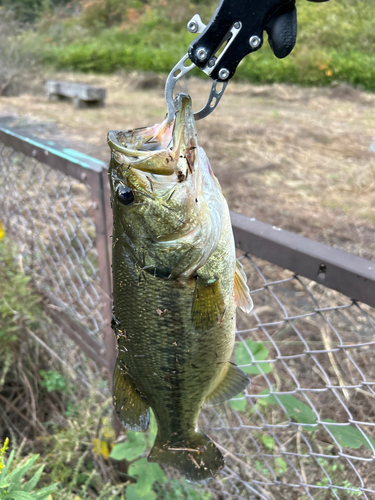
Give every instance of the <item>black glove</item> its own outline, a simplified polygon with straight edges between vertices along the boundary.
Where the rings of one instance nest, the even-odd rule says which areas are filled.
[[[268,35],[268,39],[270,46],[277,58],[284,58],[290,54],[296,43],[297,31],[297,13],[295,5],[290,5],[290,4],[285,7],[281,7],[271,15],[265,26],[265,29]],[[308,0],[317,3],[328,1],[329,0]]]

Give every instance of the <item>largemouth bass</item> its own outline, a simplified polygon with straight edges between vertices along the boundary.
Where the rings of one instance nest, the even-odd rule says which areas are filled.
[[[107,138],[112,152],[109,173],[113,213],[113,295],[114,305],[112,325],[118,340],[118,356],[114,376],[114,405],[118,416],[124,427],[136,431],[146,430],[149,423],[149,407],[154,411],[159,433],[147,460],[178,468],[190,481],[201,482],[212,478],[224,465],[222,454],[210,439],[198,429],[197,421],[203,404],[215,405],[234,397],[250,383],[247,375],[229,361],[234,346],[236,305],[250,313],[252,303],[241,264],[237,261],[228,207],[203,149],[198,147],[197,135],[190,97],[181,93],[176,99],[176,119],[169,125],[166,121],[153,127],[126,131],[112,131]]]

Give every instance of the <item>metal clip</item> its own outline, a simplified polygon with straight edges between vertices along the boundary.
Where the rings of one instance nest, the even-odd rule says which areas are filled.
[[[220,91],[217,91],[216,88],[218,81],[214,80],[212,84],[211,91],[207,102],[205,106],[198,112],[194,113],[194,117],[196,121],[204,118],[214,111],[218,104],[228,84],[228,81],[222,82],[222,87]]]
[[[168,110],[168,123],[172,122],[175,116],[175,112],[173,92],[175,86],[178,80],[194,68],[195,64],[193,63],[188,66],[184,64],[189,58],[187,53],[175,66],[170,73],[167,79],[165,89],[165,94]],[[194,113],[194,117],[196,121],[208,116],[217,106],[225,90],[228,83],[227,81],[221,82],[223,86],[221,90],[217,92],[216,88],[218,81],[214,80],[212,84],[211,91],[206,105],[198,112]]]

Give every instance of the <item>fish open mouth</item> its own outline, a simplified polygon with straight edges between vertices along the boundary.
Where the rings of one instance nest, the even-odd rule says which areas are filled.
[[[151,127],[122,131],[109,131],[108,136],[108,142],[113,154],[118,161],[129,165],[133,168],[153,174],[170,175],[179,171],[178,164],[180,158],[185,157],[192,174],[195,157],[194,153],[197,146],[197,134],[190,95],[180,93],[176,96],[175,103],[176,114],[173,122],[168,125],[167,118],[160,124]]]

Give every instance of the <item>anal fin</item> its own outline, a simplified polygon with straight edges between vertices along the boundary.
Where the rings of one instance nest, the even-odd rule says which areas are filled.
[[[234,287],[235,303],[238,308],[239,306],[241,310],[248,314],[253,310],[253,304],[249,289],[247,285],[247,279],[241,263],[236,259],[236,263],[235,280]]]
[[[119,359],[117,359],[113,380],[113,402],[116,413],[120,421],[125,428],[134,431],[142,431],[148,428],[150,417],[149,407],[134,387],[129,376],[119,367]]]
[[[210,406],[220,404],[236,396],[247,387],[250,382],[250,378],[241,370],[236,366],[228,362],[227,367],[220,381],[211,393],[207,397],[204,404]]]

